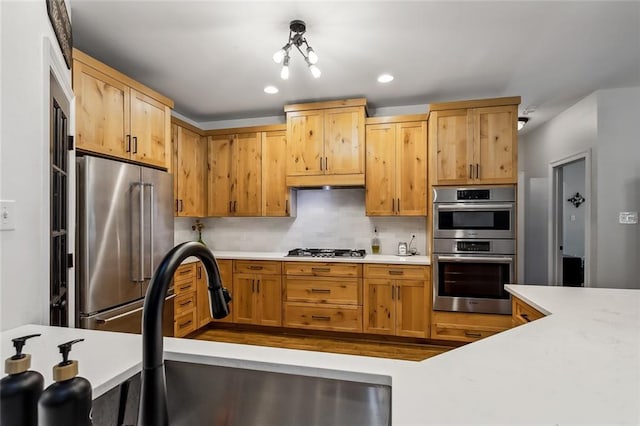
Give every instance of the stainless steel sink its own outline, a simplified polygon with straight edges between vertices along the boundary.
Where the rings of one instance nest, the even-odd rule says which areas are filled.
[[[259,425],[296,426],[333,425],[391,425],[391,386],[305,376],[171,361],[165,361],[170,422],[172,426],[189,425],[233,425],[242,426]]]

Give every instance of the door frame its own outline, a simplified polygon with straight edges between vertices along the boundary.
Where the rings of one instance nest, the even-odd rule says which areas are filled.
[[[558,246],[563,240],[563,231],[562,204],[564,200],[560,199],[562,195],[562,166],[581,160],[585,160],[585,200],[584,204],[585,210],[585,230],[584,287],[591,287],[591,229],[592,191],[591,150],[590,148],[548,163],[549,165],[549,198],[548,215],[549,219],[548,226],[548,277],[549,285],[556,286],[562,286],[562,254]]]

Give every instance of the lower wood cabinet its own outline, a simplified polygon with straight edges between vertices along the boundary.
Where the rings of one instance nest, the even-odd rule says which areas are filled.
[[[462,342],[472,342],[501,332],[510,328],[512,320],[510,315],[480,314],[456,312],[432,311],[432,318],[431,339],[448,340]]]
[[[283,267],[284,271],[284,310],[283,326],[288,327],[338,331],[362,332],[362,298],[361,294],[362,274],[362,265],[349,263],[313,262],[285,262]]]
[[[174,289],[176,296],[174,306],[174,333],[175,337],[183,337],[198,329],[197,308],[197,290],[196,263],[187,263],[179,266],[174,275]]]
[[[539,311],[535,308],[518,298],[512,295],[512,326],[514,327],[525,324],[538,319],[542,318],[546,315]]]
[[[425,266],[368,265],[364,265],[364,323],[363,332],[369,333],[424,338],[428,337],[429,325],[430,299],[428,290],[430,281],[430,268]]]
[[[277,326],[282,326],[282,287],[281,262],[234,260],[232,301],[233,307],[233,322],[238,323]]]

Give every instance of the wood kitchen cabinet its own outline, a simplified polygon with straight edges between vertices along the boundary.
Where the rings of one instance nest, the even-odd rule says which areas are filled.
[[[282,287],[281,262],[263,261],[253,261],[235,260],[233,272],[233,321],[239,323],[276,326],[282,326]]]
[[[364,181],[365,162],[364,157],[365,123],[366,99],[353,99],[349,100],[290,105],[284,106],[287,117],[287,186],[347,185],[362,185]]]
[[[229,304],[230,314],[226,317],[222,319],[213,319],[211,315],[210,304],[210,297],[208,289],[208,282],[206,272],[202,263],[197,261],[196,271],[197,287],[197,315],[198,329],[208,324],[212,321],[217,322],[224,322],[229,323],[233,322],[233,301]],[[220,275],[222,285],[231,292],[233,284],[233,275],[232,260],[216,260]]]
[[[430,181],[432,185],[489,184],[517,183],[517,116],[520,97],[511,97],[480,100],[443,103],[430,105],[429,123],[430,167]]]
[[[262,146],[262,216],[270,217],[287,216],[291,216],[295,205],[295,199],[291,198],[292,192],[286,185],[286,154],[287,146],[286,129],[267,131],[261,132]]]
[[[172,126],[172,142],[174,154],[173,158],[174,164],[172,168],[174,177],[174,195],[175,199],[174,208],[176,216],[185,217],[205,217],[207,212],[206,192],[207,162],[207,143],[194,128],[174,119]]]
[[[544,317],[546,315],[527,303],[515,296],[512,296],[512,327],[514,327],[528,323]]]
[[[336,331],[362,332],[362,265],[347,263],[313,262],[285,262],[283,266],[284,270],[284,310],[283,326],[289,327]]]
[[[367,118],[366,135],[366,191],[365,206],[367,216],[427,216],[427,131],[426,116],[404,116],[399,117]]]
[[[73,75],[73,88],[76,99],[76,143],[79,150],[115,157],[167,169],[171,167],[170,131],[171,111],[173,101],[74,48]]]
[[[432,317],[431,339],[446,340],[461,342],[472,342],[498,333],[511,328],[512,318],[508,315],[484,314],[457,312],[433,311]]]
[[[174,333],[175,337],[183,337],[193,332],[198,328],[197,310],[197,293],[196,262],[184,264],[179,266],[174,274],[174,290],[176,296],[174,306]]]
[[[366,264],[364,268],[364,332],[369,333],[424,338],[429,337],[429,325],[430,299],[428,290],[430,279],[430,268],[426,266],[409,266]]]

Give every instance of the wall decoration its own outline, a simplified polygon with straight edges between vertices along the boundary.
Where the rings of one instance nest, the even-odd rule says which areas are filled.
[[[45,0],[46,2],[48,15],[50,19],[53,29],[62,52],[68,69],[71,69],[72,63],[72,48],[73,46],[71,25],[64,0]]]
[[[578,192],[576,192],[576,194],[572,197],[566,200],[570,202],[574,205],[574,207],[578,208],[580,205],[586,201],[584,197]]]

